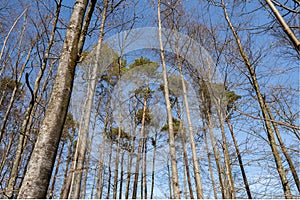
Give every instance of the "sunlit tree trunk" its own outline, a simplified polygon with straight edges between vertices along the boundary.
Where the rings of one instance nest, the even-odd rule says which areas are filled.
[[[158,1],[157,9],[158,17],[158,31],[160,47],[160,54],[162,65],[163,72],[162,72],[164,84],[164,94],[166,105],[168,119],[169,133],[169,143],[171,160],[172,176],[172,181],[174,196],[175,199],[180,199],[180,191],[178,177],[178,173],[176,155],[175,143],[173,126],[172,111],[172,110],[169,97],[169,92],[168,81],[167,72],[164,54],[164,50],[162,38],[162,31],[161,12],[161,8],[160,10],[161,5],[161,1],[159,0]]]
[[[129,153],[129,161],[127,169],[128,169],[127,172],[126,184],[125,195],[125,199],[128,199],[129,195],[129,191],[131,178],[131,173],[133,157],[134,152],[135,148],[136,129],[136,127],[137,126],[133,125],[134,128],[133,129],[134,133],[131,141],[131,145]]]
[[[124,170],[124,160],[125,150],[123,147],[121,155],[121,163],[119,164],[121,164],[120,168],[121,166],[120,179],[119,194],[119,199],[122,199],[123,184]]]
[[[208,88],[204,85],[206,84],[204,83],[200,85],[202,86],[200,87],[204,87],[200,92],[201,99],[204,105],[203,104],[204,109],[203,109],[205,117],[206,125],[208,128],[208,130],[212,147],[217,168],[218,175],[221,193],[222,195],[222,199],[228,198],[227,195],[226,189],[225,189],[223,180],[222,167],[220,159],[220,154],[217,148],[216,147],[215,137],[213,133],[211,121],[211,117],[209,105],[206,104],[208,104],[207,101],[210,101],[210,97],[205,96],[205,93],[207,93],[207,91],[204,93],[203,89]]]
[[[276,164],[276,168],[278,172],[282,185],[285,197],[286,198],[291,200],[293,196],[292,196],[290,188],[282,162],[277,146],[274,136],[274,132],[272,128],[272,126],[269,119],[270,119],[267,111],[266,104],[261,93],[259,83],[258,83],[255,71],[248,57],[245,52],[240,40],[240,39],[231,22],[228,15],[224,2],[222,2],[222,6],[224,13],[225,18],[232,33],[233,34],[243,61],[249,72],[249,74],[251,81],[252,86],[256,93],[257,100],[260,106],[262,114],[265,120],[264,121],[266,127],[269,144],[271,148],[274,159]]]
[[[203,193],[202,184],[197,156],[196,147],[194,139],[194,135],[191,118],[190,115],[189,102],[188,104],[187,91],[185,81],[182,70],[181,61],[178,50],[178,46],[176,49],[177,68],[178,67],[180,75],[182,86],[184,101],[185,108],[187,121],[188,123],[189,136],[192,153],[193,164],[194,176],[196,185],[196,189],[197,199],[202,199],[204,198]]]
[[[152,168],[151,179],[151,186],[150,199],[153,199],[154,190],[155,176],[155,167],[156,153],[157,145],[156,147],[157,137],[157,132],[155,132],[154,142],[153,140],[152,142],[154,148],[153,151]]]
[[[39,135],[36,142],[26,173],[19,192],[18,198],[45,198],[46,196],[52,170],[58,147],[58,145],[61,135],[66,117],[72,89],[75,71],[76,63],[78,60],[78,44],[83,20],[88,1],[86,0],[76,0],[71,17],[69,27],[66,33],[64,44],[56,77],[47,111],[46,110],[45,118],[39,131]]]
[[[276,17],[282,27],[284,31],[287,35],[293,44],[295,48],[299,55],[300,53],[300,42],[290,28],[287,24],[284,19],[276,8],[271,0],[265,0],[267,4],[268,4],[271,9],[273,13]]]
[[[106,18],[107,13],[106,12],[108,5],[109,0],[104,1],[104,7],[102,13],[102,19],[100,27],[100,34],[97,45],[96,50],[95,61],[95,65],[92,70],[91,78],[89,84],[89,90],[88,88],[86,107],[83,108],[84,116],[79,129],[79,137],[78,141],[77,158],[76,169],[74,176],[74,193],[73,198],[78,199],[80,196],[81,185],[82,175],[82,170],[85,159],[86,145],[88,134],[91,114],[94,98],[95,88],[98,80],[98,76],[100,64],[99,64],[102,42],[104,34],[104,29]],[[95,6],[95,4],[92,5]]]
[[[212,186],[214,197],[216,199],[218,199],[217,194],[215,183],[213,171],[212,169],[211,154],[209,150],[207,138],[207,131],[205,127],[204,134],[205,147],[206,151],[208,160],[209,169],[209,173],[211,178]],[[203,118],[202,120],[204,120]]]
[[[69,166],[71,165],[72,167],[73,163],[73,161],[71,164],[72,158],[74,155],[75,150],[76,146],[75,142],[73,142],[74,140],[75,134],[75,130],[72,131],[72,136],[70,139],[70,143],[68,149],[67,159],[66,162],[63,183],[61,188],[60,199],[67,199],[69,193],[70,187],[71,182],[72,172],[69,171]]]
[[[109,155],[108,170],[108,174],[109,172],[108,176],[107,191],[106,199],[109,199],[110,197],[111,180],[111,172],[112,174],[111,169],[111,165],[112,155],[113,145],[111,142]]]
[[[217,111],[217,113],[221,129],[222,140],[222,144],[224,157],[226,171],[226,175],[228,179],[229,185],[229,198],[234,199],[236,198],[234,185],[234,181],[232,175],[232,171],[230,158],[229,154],[228,145],[225,133],[223,116],[222,116],[219,103],[215,101],[218,106]]]
[[[26,111],[25,117],[23,121],[21,129],[21,133],[18,140],[18,144],[15,159],[12,168],[11,174],[9,178],[7,190],[9,191],[14,189],[15,184],[16,180],[19,169],[20,162],[22,158],[23,150],[25,142],[24,140],[25,140],[26,133],[29,123],[28,123],[33,110],[34,105],[38,91],[40,84],[42,78],[47,65],[47,61],[49,57],[50,51],[53,45],[54,41],[55,32],[57,28],[57,24],[60,12],[62,0],[59,0],[57,3],[54,21],[53,22],[53,26],[49,40],[49,43],[45,51],[44,58],[42,62],[41,68],[38,75],[36,80],[35,83],[33,91],[33,98],[32,103],[29,104]],[[12,195],[11,191],[8,195],[8,197]]]
[[[99,161],[99,166],[97,179],[96,190],[96,198],[102,199],[103,187],[103,182],[102,178],[103,174],[104,154],[105,154],[106,138],[107,131],[109,120],[109,113],[110,95],[110,84],[108,84],[107,102],[106,106],[107,108],[105,112],[105,116],[104,127],[102,135],[102,140],[100,156]]]
[[[234,146],[237,154],[238,160],[242,175],[248,199],[252,199],[252,197],[249,185],[245,171],[243,163],[242,158],[237,142],[233,131],[233,127],[232,127],[229,119],[226,119],[227,124],[232,137],[233,143],[234,141]]]
[[[291,157],[287,150],[287,149],[282,139],[276,123],[274,122],[274,118],[270,109],[269,105],[264,100],[266,108],[267,111],[270,118],[271,121],[272,119],[272,123],[275,133],[277,139],[281,148],[282,152],[284,155],[287,161],[291,171],[296,185],[299,192],[300,192],[300,184],[298,174],[297,175],[296,169],[293,162]]]
[[[57,176],[59,169],[59,167],[61,163],[62,159],[62,155],[65,144],[65,141],[63,141],[61,147],[59,151],[59,153],[57,157],[56,165],[54,174],[52,180],[51,186],[49,191],[49,195],[48,198],[51,199],[53,198],[55,190],[54,191],[56,180],[57,180]]]
[[[142,121],[140,135],[138,147],[138,149],[136,161],[134,181],[133,188],[132,199],[136,199],[137,197],[137,193],[138,179],[140,167],[140,162],[141,152],[143,144],[144,133],[145,125],[145,118],[146,116],[147,100],[145,96],[143,103],[143,108]]]

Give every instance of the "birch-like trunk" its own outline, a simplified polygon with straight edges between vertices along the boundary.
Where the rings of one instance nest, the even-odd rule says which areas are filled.
[[[23,150],[25,142],[25,137],[29,123],[30,117],[32,114],[33,109],[34,111],[34,105],[42,77],[43,77],[45,69],[46,69],[47,63],[49,57],[50,51],[54,42],[54,38],[58,20],[60,12],[61,4],[62,0],[61,0],[57,2],[57,4],[55,16],[53,23],[53,27],[51,33],[48,46],[47,46],[39,73],[35,82],[35,83],[33,91],[33,98],[34,96],[33,102],[28,105],[26,112],[25,117],[22,123],[21,129],[21,133],[18,140],[18,144],[15,159],[12,168],[11,173],[9,178],[7,190],[8,190],[7,196],[10,197],[13,193],[9,191],[11,191],[14,189],[19,169],[20,162],[22,158]]]
[[[95,65],[92,70],[91,81],[90,79],[89,88],[87,95],[86,103],[86,107],[83,108],[84,116],[79,129],[79,136],[77,148],[77,157],[76,170],[74,174],[74,193],[73,197],[74,199],[78,199],[80,195],[81,184],[82,170],[85,159],[86,144],[88,135],[90,120],[94,97],[95,90],[98,79],[98,75],[100,66],[99,64],[101,49],[104,33],[104,29],[106,18],[107,13],[106,13],[108,5],[109,0],[104,1],[104,7],[102,13],[102,19],[100,27],[100,34],[97,45],[96,50],[95,61]]]
[[[172,111],[172,110],[169,97],[169,90],[167,72],[165,60],[163,43],[162,38],[162,31],[161,12],[161,8],[160,10],[161,5],[161,1],[159,0],[158,1],[157,9],[158,17],[158,35],[160,46],[160,54],[162,65],[163,72],[164,90],[164,94],[166,105],[168,119],[169,133],[169,144],[171,160],[172,176],[172,181],[174,196],[175,199],[180,199],[180,191],[178,177],[178,173],[176,155],[175,142],[173,126]]]
[[[145,119],[146,115],[147,101],[146,97],[144,98],[143,107],[142,121],[141,128],[139,141],[138,148],[137,157],[136,161],[134,181],[133,188],[132,199],[136,199],[137,193],[138,179],[140,167],[140,162],[141,152],[143,144],[144,131],[145,127]],[[142,195],[141,198],[143,198]]]
[[[236,140],[235,135],[233,131],[233,127],[232,127],[229,119],[226,119],[227,124],[230,132],[231,134],[232,139],[234,143],[234,145],[238,159],[239,164],[241,171],[243,179],[243,180],[245,187],[248,199],[252,199],[252,197],[249,185],[245,171],[243,163],[241,154]]]
[[[274,134],[270,120],[267,110],[267,108],[260,90],[260,88],[256,75],[255,71],[247,55],[244,50],[239,37],[232,24],[229,18],[224,2],[222,2],[222,6],[225,18],[231,31],[234,36],[236,42],[240,53],[244,63],[248,70],[251,81],[251,85],[252,85],[255,91],[258,103],[259,103],[264,120],[265,125],[269,142],[275,162],[276,166],[282,185],[284,193],[285,198],[290,199],[293,197],[290,188],[282,162],[275,139]]]
[[[60,138],[62,133],[63,127],[67,114],[74,78],[76,64],[78,60],[78,43],[81,32],[82,24],[88,1],[86,0],[76,0],[71,17],[69,27],[68,27],[56,76],[47,111],[46,111],[44,120],[40,129],[38,137],[23,181],[19,193],[18,198],[46,198],[47,191],[57,151]]]

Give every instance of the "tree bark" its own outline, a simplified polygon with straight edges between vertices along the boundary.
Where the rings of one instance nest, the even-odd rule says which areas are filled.
[[[9,178],[7,190],[13,190],[16,181],[20,163],[22,157],[24,145],[26,142],[24,141],[26,136],[27,130],[29,123],[30,117],[32,114],[33,109],[36,98],[40,84],[42,78],[47,65],[47,61],[49,57],[50,51],[54,42],[54,38],[61,7],[61,4],[62,0],[61,0],[57,2],[57,4],[56,11],[52,29],[49,41],[49,43],[46,49],[40,70],[34,85],[33,94],[34,99],[32,100],[33,102],[28,105],[26,112],[25,117],[23,121],[21,129],[21,133],[18,140],[18,144],[15,158],[12,169],[11,174]],[[8,196],[12,196],[12,193],[9,193]]]
[[[241,153],[240,153],[238,145],[233,131],[233,127],[232,127],[229,119],[226,119],[227,124],[232,137],[233,143],[234,141],[234,146],[237,154],[238,160],[242,175],[244,184],[245,186],[246,191],[248,198],[248,199],[252,199],[252,197],[249,185],[246,174],[245,172],[243,163]]]
[[[136,199],[137,197],[137,191],[138,179],[140,167],[140,163],[141,151],[143,145],[143,141],[145,125],[145,121],[147,105],[147,100],[145,96],[143,103],[143,108],[142,121],[140,135],[138,147],[138,149],[136,163],[135,173],[134,180],[133,188],[132,199]],[[141,198],[143,198],[142,196]]]
[[[272,11],[275,16],[281,25],[284,31],[287,35],[295,47],[295,48],[299,54],[300,48],[300,42],[290,28],[286,23],[285,21],[279,12],[274,5],[271,0],[265,0],[267,4],[268,4]]]
[[[98,79],[99,67],[100,67],[99,63],[102,44],[102,42],[104,34],[104,29],[106,18],[106,13],[108,5],[109,0],[104,1],[104,7],[102,13],[102,19],[100,27],[100,34],[97,45],[95,58],[96,60],[95,65],[92,70],[91,80],[89,84],[89,87],[87,95],[87,100],[86,107],[82,109],[84,114],[83,120],[80,126],[79,131],[78,147],[77,152],[78,153],[77,158],[76,169],[74,176],[74,193],[73,197],[74,199],[78,199],[80,195],[81,183],[82,174],[82,170],[85,158],[86,144],[89,128],[91,114],[94,98],[95,89]],[[95,3],[93,3],[93,6],[95,6]]]
[[[63,141],[58,155],[57,160],[57,161],[54,174],[52,180],[52,182],[49,193],[49,197],[47,198],[52,199],[54,195],[54,190],[57,177],[59,167],[61,163],[63,150],[65,145],[65,141]]]
[[[259,103],[262,113],[263,116],[265,120],[264,121],[266,128],[269,142],[276,165],[277,170],[281,181],[284,193],[285,198],[290,199],[293,197],[290,188],[282,162],[277,146],[274,136],[274,133],[271,126],[266,106],[260,90],[259,83],[258,83],[255,71],[250,61],[243,48],[239,37],[237,33],[232,25],[225,7],[224,2],[222,2],[222,6],[224,13],[225,18],[238,46],[239,50],[239,52],[249,72],[251,80],[251,83],[256,93],[258,103]]]
[[[161,12],[161,8],[160,10],[161,5],[161,1],[159,0],[158,1],[157,9],[158,17],[158,34],[160,46],[160,54],[162,65],[163,72],[164,90],[164,94],[166,105],[168,119],[169,133],[169,144],[171,160],[172,176],[172,180],[174,196],[175,199],[180,199],[180,191],[178,177],[178,173],[176,155],[175,143],[173,126],[172,111],[172,110],[169,97],[169,92],[168,81],[167,72],[164,54],[164,50],[162,38],[162,31]]]
[[[43,123],[40,129],[38,137],[29,163],[28,168],[21,186],[18,198],[46,198],[47,190],[57,151],[59,142],[66,117],[71,94],[75,71],[76,63],[78,59],[78,45],[83,19],[88,0],[77,0],[74,6],[69,25],[66,35],[61,56],[53,89]]]

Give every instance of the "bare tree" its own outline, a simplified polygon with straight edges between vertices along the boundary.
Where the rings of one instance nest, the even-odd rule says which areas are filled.
[[[71,94],[74,75],[76,65],[76,61],[78,61],[78,43],[84,15],[88,2],[87,0],[77,0],[74,6],[69,27],[67,31],[61,56],[60,62],[58,67],[58,71],[48,107],[43,124],[40,129],[38,138],[36,143],[23,181],[19,193],[18,198],[45,198],[50,179],[55,157],[57,152],[59,140],[60,139],[66,117]]]

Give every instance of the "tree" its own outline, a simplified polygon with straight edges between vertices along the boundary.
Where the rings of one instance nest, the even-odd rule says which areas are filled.
[[[74,78],[74,74],[76,65],[76,61],[78,61],[78,43],[80,36],[84,15],[88,2],[87,0],[77,0],[74,6],[69,26],[67,31],[58,69],[50,100],[41,129],[39,131],[39,136],[36,143],[23,181],[19,193],[18,198],[45,198],[46,196],[50,178],[61,135],[66,117]]]
[[[222,6],[224,13],[225,18],[232,33],[233,34],[239,50],[239,52],[247,68],[249,73],[252,86],[256,93],[258,103],[259,103],[264,119],[264,121],[267,131],[268,138],[269,140],[269,144],[272,150],[277,169],[282,185],[285,196],[288,200],[292,198],[292,196],[290,188],[287,177],[282,164],[282,160],[280,156],[274,136],[274,132],[272,128],[267,110],[266,102],[264,100],[260,90],[259,83],[258,83],[255,71],[247,55],[244,50],[241,42],[239,37],[236,32],[229,18],[224,2],[222,2]]]

